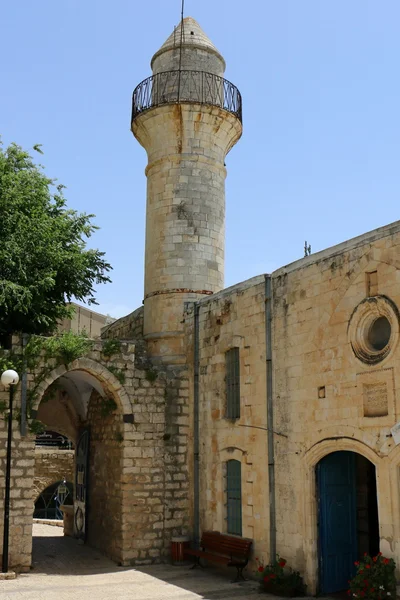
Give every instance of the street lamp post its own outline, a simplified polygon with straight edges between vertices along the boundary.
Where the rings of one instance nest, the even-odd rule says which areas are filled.
[[[6,370],[1,376],[1,382],[4,386],[9,388],[9,407],[8,426],[7,447],[6,464],[5,487],[4,510],[3,546],[2,561],[2,572],[7,574],[8,570],[9,526],[10,487],[11,461],[12,422],[14,386],[19,382],[19,376],[14,370]]]

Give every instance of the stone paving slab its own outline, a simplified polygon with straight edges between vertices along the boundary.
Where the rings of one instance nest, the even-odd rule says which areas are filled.
[[[74,539],[64,537],[61,529],[47,525],[34,524],[33,557],[33,570],[28,574],[21,574],[15,581],[0,581],[0,596],[1,600],[144,600],[245,600],[278,598],[259,594],[256,582],[231,583],[230,577],[211,568],[202,570],[168,565],[156,565],[140,568],[127,568],[119,567],[97,551],[79,543]]]

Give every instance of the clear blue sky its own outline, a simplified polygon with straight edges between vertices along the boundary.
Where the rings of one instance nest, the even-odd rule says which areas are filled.
[[[303,256],[304,239],[308,239],[314,252],[399,219],[400,72],[399,0],[186,0],[185,16],[194,17],[227,60],[226,78],[236,84],[242,92],[244,107],[244,134],[227,158],[226,286],[258,274],[271,271]],[[0,130],[5,144],[14,141],[27,148],[42,142],[45,155],[41,158],[48,174],[65,184],[70,207],[95,214],[100,229],[92,243],[103,250],[114,267],[111,284],[98,288],[99,310],[120,317],[142,304],[143,282],[146,154],[130,133],[131,92],[138,83],[151,74],[149,61],[179,21],[180,0],[156,0],[145,2],[134,0],[24,0],[4,2],[1,13],[2,59],[0,69]]]

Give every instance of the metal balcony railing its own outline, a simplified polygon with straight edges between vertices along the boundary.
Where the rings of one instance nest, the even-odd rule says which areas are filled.
[[[133,92],[132,113],[132,121],[141,113],[151,108],[165,104],[188,103],[196,103],[217,106],[235,115],[242,123],[242,101],[240,92],[230,81],[211,73],[192,70],[161,72],[147,78],[138,85]]]

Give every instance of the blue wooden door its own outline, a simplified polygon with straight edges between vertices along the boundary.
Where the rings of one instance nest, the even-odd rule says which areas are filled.
[[[348,588],[348,580],[354,576],[355,570],[354,563],[357,558],[356,487],[355,453],[342,451],[332,453],[321,460],[317,467],[318,496],[319,504],[319,548],[320,592],[326,594],[344,590]]]

